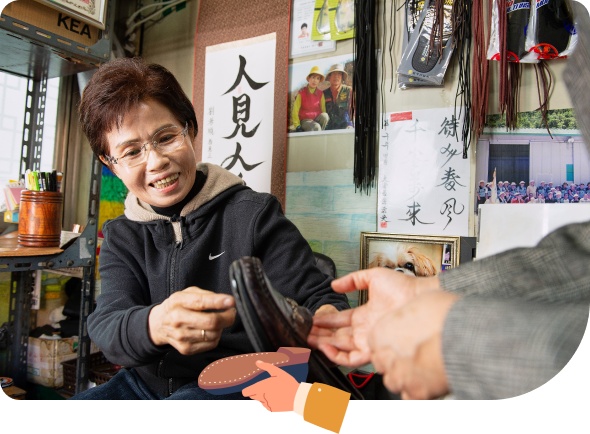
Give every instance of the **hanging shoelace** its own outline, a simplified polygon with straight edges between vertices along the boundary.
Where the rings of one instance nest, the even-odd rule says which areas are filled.
[[[355,55],[355,69],[353,79],[353,102],[355,135],[354,174],[355,188],[368,194],[371,188],[375,186],[378,116],[378,96],[379,84],[377,80],[376,45],[375,19],[378,15],[378,0],[355,0],[355,24],[356,30],[353,45],[353,51]]]
[[[542,119],[551,138],[553,138],[547,122],[548,106],[550,96],[552,92],[553,80],[551,72],[548,67],[547,63],[542,59],[538,64],[534,64],[540,105],[538,109],[541,113]]]
[[[489,62],[487,59],[487,53],[490,40],[490,30],[492,11],[492,0],[473,0],[472,24],[474,44],[474,53],[472,67],[471,121],[471,128],[476,140],[480,137],[482,133],[487,121],[489,94]],[[488,21],[487,26],[484,23],[483,12],[487,2]],[[466,147],[464,141],[463,157],[466,158],[469,145],[469,142]],[[488,30],[486,38],[486,27]]]
[[[497,0],[498,16],[499,50],[499,106],[501,114],[505,117],[507,129],[516,129],[518,114],[518,106],[522,68],[520,63],[509,61],[507,47],[507,4],[506,0]]]
[[[467,158],[467,153],[471,138],[471,88],[472,80],[470,72],[471,41],[472,9],[472,0],[454,0],[451,15],[453,45],[457,58],[459,73],[457,89],[455,99],[455,119],[461,119],[461,115],[464,115],[463,122],[463,128],[461,134],[461,139],[463,143],[463,158]],[[457,104],[459,101],[459,113],[457,113]]]

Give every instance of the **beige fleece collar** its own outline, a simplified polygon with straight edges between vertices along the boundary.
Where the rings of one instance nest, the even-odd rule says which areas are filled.
[[[207,178],[203,187],[199,193],[188,203],[184,207],[181,212],[181,216],[186,216],[208,202],[224,191],[236,185],[244,185],[244,180],[217,165],[202,162],[197,164],[197,169],[205,174]],[[129,192],[125,201],[125,215],[129,220],[141,222],[146,222],[158,220],[170,220],[170,218],[157,213],[152,209],[150,205],[140,200],[133,194]]]

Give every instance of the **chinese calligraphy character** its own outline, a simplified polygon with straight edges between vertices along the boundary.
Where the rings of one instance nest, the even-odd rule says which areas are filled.
[[[212,116],[214,115],[214,107],[209,107],[208,112],[209,110],[209,115]]]
[[[416,138],[417,131],[426,131],[425,129],[418,127],[418,123],[419,121],[417,118],[412,126],[413,128],[404,131],[409,132],[413,132],[414,134],[414,140],[415,142]]]
[[[230,139],[236,136],[241,126],[241,132],[243,136],[248,138],[253,137],[257,130],[260,125],[260,121],[250,132],[246,131],[246,127],[245,123],[249,120],[250,116],[250,98],[247,94],[243,94],[238,97],[233,97],[233,114],[232,121],[236,124],[236,128],[231,135],[223,138]]]
[[[421,211],[420,210],[421,205],[413,201],[413,205],[407,207],[409,208],[409,209],[406,214],[410,217],[406,219],[400,219],[398,220],[409,221],[411,222],[414,227],[415,225],[417,220],[419,224],[435,224],[433,223],[426,223],[421,221],[417,218],[417,214]]]
[[[243,136],[249,138],[253,136],[260,125],[260,123],[250,131],[246,131],[245,123],[250,119],[250,96],[244,93],[237,97],[233,97],[233,115],[232,120],[236,125],[235,129],[231,135],[223,138],[230,139],[235,137],[240,130]],[[269,82],[263,83],[258,83],[251,79],[245,70],[246,64],[246,59],[240,55],[240,68],[236,79],[231,88],[222,95],[224,95],[234,90],[241,82],[244,77],[252,89],[257,90],[265,86]]]
[[[250,165],[246,163],[243,159],[240,154],[242,148],[241,147],[240,143],[237,143],[235,154],[231,155],[223,160],[221,165],[224,169],[229,170],[234,167],[238,160],[241,162],[243,168],[247,171],[251,171],[258,166],[264,162],[262,162]],[[228,165],[224,167],[223,165],[226,161],[231,159],[231,161]],[[239,173],[238,177],[243,178],[242,173]]]
[[[213,118],[209,118],[208,125],[211,126],[214,124],[214,120]]]
[[[385,147],[388,149],[389,141],[388,143],[389,138],[389,134],[387,133],[386,133],[380,137],[385,138],[385,144],[380,146]]]
[[[236,88],[240,83],[243,77],[245,78],[250,86],[253,90],[257,90],[265,86],[269,82],[263,83],[258,83],[251,79],[245,71],[246,64],[246,60],[243,56],[239,55],[240,61],[240,66],[239,70],[238,75],[232,87],[223,94],[224,95],[230,92]]]
[[[438,135],[444,134],[447,137],[451,136],[456,137],[457,133],[456,131],[459,123],[456,119],[454,115],[453,114],[450,120],[448,120],[446,116],[441,126],[442,128]]]
[[[210,135],[214,135],[214,129],[212,128],[210,128],[207,130]]]
[[[440,148],[440,153],[444,155],[448,153],[449,157],[441,167],[441,168],[445,166],[454,156],[458,155],[459,152],[458,151],[454,149],[450,149],[451,145],[450,142],[448,146],[449,147],[443,148],[445,147]]]
[[[457,215],[461,214],[464,210],[465,206],[461,204],[462,208],[459,212],[456,211],[456,207],[457,203],[455,198],[451,198],[444,202],[440,212],[441,215],[447,214],[448,221],[443,230],[449,225],[452,220],[451,213],[451,212]],[[452,201],[452,206],[451,204]]]
[[[454,190],[452,191],[456,191],[455,189],[455,185],[460,185],[458,186],[466,187],[465,186],[461,184],[456,180],[460,178],[460,176],[455,173],[455,169],[452,169],[450,166],[449,168],[445,173],[444,177],[440,179],[444,181],[440,184],[436,186],[439,186],[444,185],[445,188],[449,191]]]

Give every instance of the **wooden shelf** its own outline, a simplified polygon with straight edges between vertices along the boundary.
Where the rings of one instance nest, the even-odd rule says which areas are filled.
[[[0,257],[20,257],[43,256],[61,253],[63,250],[58,247],[48,247],[44,248],[28,247],[23,247],[18,245],[18,233],[15,231],[0,237]]]

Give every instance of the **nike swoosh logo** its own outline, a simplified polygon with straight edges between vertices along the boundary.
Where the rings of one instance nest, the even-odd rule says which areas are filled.
[[[225,251],[215,256],[211,256],[213,255],[209,254],[209,260],[213,260],[219,257],[225,253]]]

